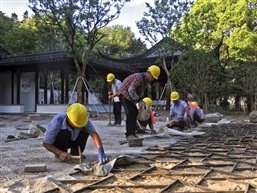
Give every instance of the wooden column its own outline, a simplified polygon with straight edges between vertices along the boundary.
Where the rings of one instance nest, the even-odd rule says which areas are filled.
[[[44,81],[44,104],[47,104],[47,71],[45,70],[43,71]]]
[[[37,70],[35,73],[35,113],[37,110],[37,104],[39,104],[39,73]]]
[[[54,104],[54,84],[52,81],[50,84],[49,90],[50,88],[50,104]]]
[[[64,73],[65,72],[61,71],[61,104],[64,104],[64,79],[65,75],[64,77]]]
[[[14,104],[14,73],[12,70],[11,79],[11,90],[12,88],[11,93],[11,104]]]
[[[20,104],[20,82],[21,74],[20,69],[17,69],[16,73],[17,81],[16,79],[17,83],[17,89],[16,87],[17,94],[16,103],[19,104]]]
[[[66,95],[65,100],[65,104],[68,104],[69,100],[69,73],[67,69],[65,72],[65,87],[66,85],[65,93],[65,97]]]

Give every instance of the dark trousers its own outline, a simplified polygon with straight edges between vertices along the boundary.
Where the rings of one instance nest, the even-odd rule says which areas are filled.
[[[145,127],[148,125],[149,125],[149,128],[152,123],[152,119],[151,116],[148,120],[144,121],[142,121],[138,120],[141,125]]]
[[[121,102],[114,102],[113,105],[113,111],[115,119],[115,122],[113,123],[120,125],[121,123]]]
[[[183,120],[179,120],[181,121],[173,121],[173,125],[171,126],[166,126],[169,128],[177,127],[181,129],[185,129],[185,128],[187,125],[185,121]]]
[[[65,152],[67,152],[70,147],[71,149],[70,155],[79,155],[78,146],[80,146],[81,152],[83,152],[85,148],[87,140],[89,135],[87,132],[81,131],[78,136],[76,140],[75,141],[71,141],[71,133],[69,130],[65,129],[66,130],[62,130],[57,134],[56,139],[53,145],[57,148]]]
[[[204,119],[202,119],[198,116],[200,115],[198,115],[195,113],[194,112],[193,121],[191,122],[195,123],[195,122],[199,123],[203,123]]]
[[[126,115],[126,131],[125,135],[127,136],[131,135],[135,135],[137,127],[137,120],[138,110],[135,104],[131,101],[127,99],[122,95],[120,95],[120,98],[124,108]]]

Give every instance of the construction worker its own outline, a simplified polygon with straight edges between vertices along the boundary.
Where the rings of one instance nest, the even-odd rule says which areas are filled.
[[[189,111],[189,107],[185,101],[181,100],[179,100],[180,96],[179,96],[178,92],[175,91],[170,94],[170,98],[173,103],[171,106],[169,116],[169,121],[166,126],[170,128],[177,127],[182,130],[183,130],[187,127],[188,128],[190,128],[190,120]]]
[[[127,77],[122,83],[121,87],[119,91],[120,98],[124,108],[126,115],[126,133],[125,133],[127,140],[133,139],[137,137],[135,133],[136,133],[137,125],[137,120],[138,110],[136,106],[136,103],[142,100],[142,95],[143,95],[147,85],[147,82],[152,82],[150,81],[158,80],[158,78],[160,74],[160,68],[155,65],[151,65],[146,72],[136,73],[133,74]]]
[[[188,92],[187,95],[187,101],[188,103],[192,102],[192,101],[194,98],[191,92]]]
[[[119,90],[121,85],[121,81],[115,78],[115,75],[111,73],[110,72],[107,76],[107,82],[111,84],[111,91],[108,92],[108,98],[113,100],[113,112],[115,120],[115,122],[111,125],[116,126],[120,126],[121,124],[121,104],[118,93]]]
[[[152,106],[152,99],[148,97],[145,97],[143,100],[143,101],[147,107],[148,110],[149,108],[149,118],[146,120],[142,120],[138,119],[137,121],[138,127],[137,132],[140,133],[144,133],[146,129],[147,125],[148,125],[151,130],[151,134],[156,134],[156,132],[154,128],[153,124],[155,124],[154,113],[153,115]],[[138,111],[142,110],[140,106],[138,104]]]
[[[199,107],[197,102],[193,101],[194,102],[188,103],[190,109],[189,114],[191,118],[191,124],[193,127],[197,127],[199,125],[196,123],[203,123],[205,119],[205,115],[202,109]]]
[[[74,103],[68,107],[66,112],[60,113],[54,116],[47,128],[43,142],[43,146],[49,151],[53,153],[62,160],[66,161],[71,159],[71,155],[79,155],[78,146],[81,150],[81,154],[84,150],[89,135],[91,136],[98,150],[98,160],[100,164],[108,163],[109,159],[104,152],[102,142],[92,123],[88,118],[88,113],[86,108],[82,104],[78,103]],[[70,147],[70,153],[67,152]]]

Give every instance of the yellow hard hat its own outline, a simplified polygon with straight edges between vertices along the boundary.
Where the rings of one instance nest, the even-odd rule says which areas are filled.
[[[170,94],[170,99],[173,101],[178,100],[180,96],[179,96],[178,92],[175,92],[175,91]]]
[[[158,78],[160,74],[160,68],[158,66],[154,65],[153,65],[148,68],[148,69],[153,77],[154,79],[158,80]]]
[[[88,114],[87,110],[84,105],[83,105],[79,103],[75,103],[71,105],[67,108],[67,114],[68,118],[75,127],[84,127],[88,122]]]
[[[115,76],[114,74],[110,73],[107,75],[107,82],[112,82],[114,80]]]
[[[147,97],[146,96],[143,100],[147,106],[148,105],[150,107],[152,107],[152,102],[151,98]]]
[[[194,101],[190,103],[194,105],[197,106],[198,106],[198,103]]]

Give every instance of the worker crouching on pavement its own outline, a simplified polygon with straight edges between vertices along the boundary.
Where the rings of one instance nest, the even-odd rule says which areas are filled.
[[[166,126],[170,128],[177,127],[182,130],[183,130],[186,128],[190,129],[190,120],[189,111],[189,107],[185,101],[181,100],[179,100],[180,97],[178,93],[177,92],[173,92],[170,94],[170,98],[173,103],[171,106],[170,111],[169,117],[169,121]]]
[[[151,130],[151,134],[156,134],[156,132],[154,128],[155,121],[154,116],[152,109],[152,102],[151,98],[147,97],[146,96],[143,100],[143,101],[145,104],[147,108],[146,108],[148,112],[146,113],[149,113],[149,118],[146,120],[140,120],[139,117],[137,121],[138,127],[138,128],[137,132],[140,133],[144,133],[146,129],[147,125],[148,125]],[[138,104],[138,110],[140,113],[140,110],[144,110],[145,109],[141,109],[141,108]]]
[[[108,163],[109,159],[104,152],[102,142],[92,123],[88,118],[88,113],[86,108],[82,104],[78,103],[74,103],[68,107],[66,112],[60,113],[54,116],[47,128],[43,142],[43,146],[49,151],[53,153],[62,160],[66,161],[71,159],[71,155],[79,155],[78,148],[79,145],[82,153],[84,151],[89,134],[92,138],[95,144],[98,149],[98,160],[100,164]],[[67,152],[70,147],[70,153]]]
[[[191,118],[191,125],[192,127],[196,127],[199,125],[196,123],[203,123],[205,119],[205,115],[202,109],[198,106],[197,102],[193,101],[194,102],[188,103],[188,104],[190,108],[189,114]]]

